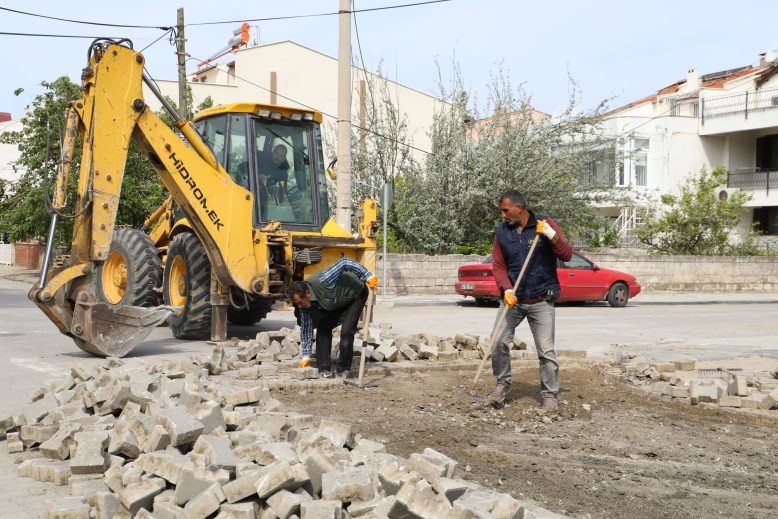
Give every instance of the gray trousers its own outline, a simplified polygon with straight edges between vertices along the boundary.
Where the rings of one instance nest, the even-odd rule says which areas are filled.
[[[508,310],[506,317],[506,325],[491,356],[493,373],[498,381],[510,385],[512,381],[512,374],[510,360],[510,350],[516,329],[526,317],[533,336],[539,360],[541,395],[556,395],[559,390],[559,366],[554,348],[555,324],[555,310],[553,302],[543,301],[531,304],[517,304]]]

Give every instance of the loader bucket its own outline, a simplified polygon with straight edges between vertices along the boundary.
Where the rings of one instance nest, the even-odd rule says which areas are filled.
[[[71,329],[71,333],[78,347],[84,351],[102,357],[122,357],[128,354],[132,349],[143,341],[156,326],[164,321],[176,310],[171,306],[162,306],[147,308],[132,306],[121,306],[113,307],[103,303],[90,303],[78,303]]]

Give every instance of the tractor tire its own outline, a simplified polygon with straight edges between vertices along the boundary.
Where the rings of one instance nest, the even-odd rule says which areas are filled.
[[[272,310],[273,301],[266,299],[256,299],[249,304],[249,309],[238,309],[231,306],[228,310],[228,321],[234,325],[249,326],[255,324],[263,319]]]
[[[618,282],[613,284],[607,293],[607,301],[611,307],[622,307],[626,306],[629,298],[629,288],[624,282]]]
[[[211,274],[211,265],[203,246],[195,235],[187,231],[173,237],[168,248],[163,278],[163,297],[166,305],[182,308],[168,318],[169,325],[175,337],[181,339],[208,339],[210,335],[212,308],[210,302]]]
[[[153,307],[160,304],[159,288],[162,280],[161,262],[156,247],[148,235],[142,231],[130,228],[119,228],[114,230],[108,257],[96,270],[93,283],[98,300],[114,307],[127,305],[145,307]]]

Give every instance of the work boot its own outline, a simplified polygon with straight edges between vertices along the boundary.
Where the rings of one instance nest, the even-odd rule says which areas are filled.
[[[493,391],[489,394],[487,398],[494,403],[500,404],[503,403],[507,394],[510,390],[510,384],[500,381],[498,381]]]
[[[336,377],[342,379],[347,379],[349,376],[349,371],[347,370],[342,370],[344,371],[339,371],[336,373]]]
[[[544,395],[542,398],[542,410],[548,412],[558,412],[558,405],[556,396],[552,395]]]

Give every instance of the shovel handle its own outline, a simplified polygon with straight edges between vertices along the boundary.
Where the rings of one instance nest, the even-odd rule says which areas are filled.
[[[372,321],[372,315],[373,301],[375,296],[372,289],[368,288],[368,296],[363,333],[363,341],[362,350],[360,358],[359,375],[358,383],[361,388],[362,385],[366,359],[366,343],[369,333],[369,328]]]
[[[490,343],[489,350],[486,355],[482,358],[480,365],[473,382],[473,388],[476,385],[483,369],[486,361],[493,353],[497,340],[502,334],[505,327],[505,318],[510,308],[507,304],[503,304],[503,307],[495,324],[490,337]],[[514,294],[516,293],[530,260],[532,257],[540,236],[539,234],[536,234],[533,240],[528,254],[522,266],[521,270],[513,287]]]

